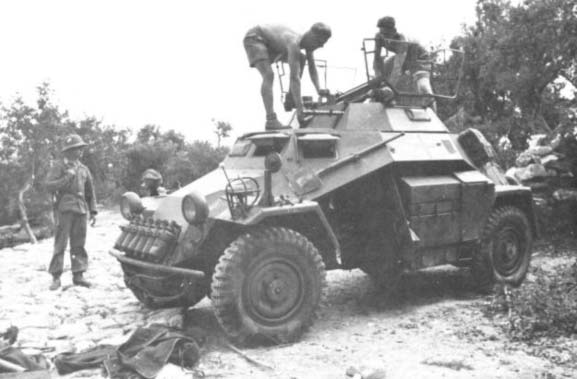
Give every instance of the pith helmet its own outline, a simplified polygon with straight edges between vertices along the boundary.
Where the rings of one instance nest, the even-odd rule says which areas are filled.
[[[162,177],[160,173],[154,169],[148,169],[146,170],[145,170],[142,176],[142,180],[148,179],[151,180],[158,180],[162,182]]]
[[[83,147],[87,145],[78,134],[72,134],[67,136],[64,140],[63,149],[62,147],[62,152],[64,152],[74,148]]]

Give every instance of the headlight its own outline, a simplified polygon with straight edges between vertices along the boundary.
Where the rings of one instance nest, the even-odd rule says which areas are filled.
[[[183,216],[188,223],[193,224],[199,224],[205,221],[208,216],[209,211],[208,206],[206,200],[202,195],[192,192],[187,195],[183,198],[182,205],[182,212]]]
[[[123,194],[120,203],[120,210],[122,215],[125,219],[130,220],[135,216],[143,212],[145,208],[139,195],[133,192],[127,192]]]

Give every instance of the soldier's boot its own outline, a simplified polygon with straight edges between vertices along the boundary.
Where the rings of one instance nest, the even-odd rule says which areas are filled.
[[[290,126],[286,126],[280,123],[277,118],[276,113],[271,113],[273,114],[267,115],[267,118],[265,126],[265,130],[275,130],[286,129],[290,129]]]
[[[49,290],[52,291],[57,290],[61,285],[60,277],[58,276],[53,276],[53,280],[49,287]]]
[[[83,276],[83,273],[81,272],[76,272],[78,273],[73,273],[73,284],[75,285],[84,287],[89,288],[91,287],[91,283],[86,280]]]

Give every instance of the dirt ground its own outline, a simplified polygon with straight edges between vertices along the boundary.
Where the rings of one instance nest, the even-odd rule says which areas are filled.
[[[206,299],[186,312],[186,324],[202,328],[207,334],[200,361],[194,371],[185,372],[176,366],[167,365],[158,378],[346,378],[346,368],[354,367],[360,370],[381,369],[390,378],[575,378],[575,362],[570,359],[560,360],[534,353],[532,347],[508,339],[501,330],[499,323],[484,316],[483,308],[492,298],[473,293],[467,271],[445,268],[412,274],[404,279],[397,296],[388,298],[374,288],[368,277],[358,270],[328,272],[327,285],[317,321],[298,343],[288,345],[244,348],[241,355],[228,346],[212,312],[210,301]],[[96,284],[90,289],[71,287],[70,271],[65,272],[63,289],[53,292],[47,290],[51,277],[45,272],[51,255],[52,239],[45,240],[36,245],[27,244],[0,251],[0,330],[14,324],[21,329],[17,344],[29,353],[41,353],[50,358],[60,352],[83,349],[102,343],[118,344],[124,341],[135,327],[144,324],[154,313],[141,306],[124,286],[120,265],[107,253],[118,234],[118,225],[123,221],[115,211],[103,211],[99,217],[96,227],[89,229],[88,248],[91,264],[87,278]],[[551,250],[546,244],[538,244],[533,264],[554,267],[556,261],[540,250]],[[65,378],[101,378],[102,371],[95,369],[70,374]],[[560,260],[566,261],[575,258],[568,256]],[[60,377],[53,369],[52,378]]]

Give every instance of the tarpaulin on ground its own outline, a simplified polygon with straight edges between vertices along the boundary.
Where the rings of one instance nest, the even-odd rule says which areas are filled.
[[[195,338],[180,331],[161,325],[150,325],[152,326],[139,328],[130,336],[128,340],[116,348],[108,345],[103,345],[92,348],[80,353],[65,353],[57,355],[54,362],[60,375],[79,370],[98,367],[102,363],[111,379],[155,378],[165,364],[169,362],[185,368],[192,368],[197,362],[200,356],[199,345]]]

